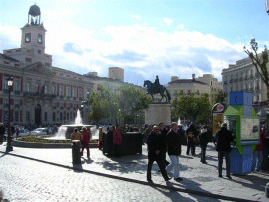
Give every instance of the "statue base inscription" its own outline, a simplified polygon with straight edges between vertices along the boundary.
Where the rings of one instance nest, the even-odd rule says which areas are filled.
[[[149,108],[145,111],[145,124],[151,124],[155,125],[161,123],[159,122],[163,122],[166,125],[170,125],[171,123],[171,104],[163,104],[159,103],[161,104],[150,104]]]

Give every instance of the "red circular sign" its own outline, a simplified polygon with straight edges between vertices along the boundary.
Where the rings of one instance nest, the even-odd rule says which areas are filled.
[[[224,105],[220,104],[216,106],[218,107],[216,108],[218,112],[219,111],[224,111]]]

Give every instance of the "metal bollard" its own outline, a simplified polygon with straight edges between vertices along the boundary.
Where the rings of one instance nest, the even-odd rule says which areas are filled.
[[[266,198],[269,198],[269,182],[268,182],[265,187],[265,194]]]
[[[72,143],[72,160],[73,164],[81,164],[81,160],[80,149],[80,141],[78,140],[73,140]]]

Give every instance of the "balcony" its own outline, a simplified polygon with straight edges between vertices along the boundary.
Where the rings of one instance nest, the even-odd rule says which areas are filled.
[[[230,83],[233,83],[233,79],[230,79]]]
[[[247,74],[244,78],[246,81],[248,78]]]
[[[19,108],[21,106],[19,104],[15,104],[14,107],[15,108]]]
[[[50,98],[56,98],[56,95],[50,94],[39,93],[29,92],[23,92],[23,96],[30,97],[35,97]]]
[[[9,104],[4,104],[4,108],[8,108],[9,106]]]
[[[227,84],[228,84],[228,81],[225,81],[222,83]]]
[[[66,99],[69,100],[70,100],[70,96],[67,96]]]
[[[52,109],[56,109],[56,106],[52,106]]]
[[[76,97],[73,97],[73,100],[76,100]]]
[[[235,82],[239,81],[238,80],[237,77],[234,81]]]
[[[241,77],[240,76],[239,81],[242,81],[244,79]]]
[[[77,108],[75,107],[73,107],[73,110],[77,110]]]
[[[61,110],[65,109],[63,108],[65,107],[60,107]]]
[[[254,88],[249,88],[250,93],[252,91],[254,91]]]
[[[260,90],[260,87],[255,87],[255,90]]]
[[[3,89],[3,93],[6,94],[10,93],[9,92],[9,89]]]
[[[14,92],[15,95],[19,95],[20,93],[20,91],[16,90]]]
[[[63,99],[65,97],[61,95],[60,98],[61,99]]]

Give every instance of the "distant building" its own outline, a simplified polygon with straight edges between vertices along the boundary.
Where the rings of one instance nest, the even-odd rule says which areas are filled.
[[[171,97],[171,101],[173,101],[178,95],[183,94],[189,95],[193,93],[197,96],[201,96],[207,93],[210,97],[210,101],[213,105],[214,99],[214,94],[218,93],[222,88],[221,82],[220,82],[210,74],[205,74],[201,77],[195,78],[195,74],[192,74],[192,79],[180,79],[176,76],[172,76],[171,78],[171,82],[169,82],[166,86],[166,87],[170,93]]]
[[[45,29],[42,23],[40,23],[41,14],[39,6],[33,5],[29,9],[28,23],[22,29],[21,48],[3,50],[3,54],[0,54],[0,122],[7,122],[9,100],[8,95],[9,90],[7,84],[7,78],[11,76],[14,80],[14,84],[11,89],[11,113],[10,120],[15,124],[22,125],[31,128],[56,124],[72,123],[77,115],[77,111],[80,107],[81,101],[87,98],[87,92],[92,92],[94,85],[90,79],[71,71],[52,66],[52,56],[45,53]],[[84,116],[84,122],[86,124],[86,117]]]
[[[124,81],[124,69],[117,67],[110,67],[109,70],[109,78],[110,78],[122,81],[123,83]]]
[[[253,106],[256,111],[262,118],[266,118],[267,105],[266,107],[265,103],[267,100],[267,88],[265,84],[263,83],[261,78],[250,58],[246,58],[241,60],[236,61],[236,64],[230,64],[228,68],[224,69],[223,69],[222,73],[223,87],[225,93],[227,93],[226,103],[229,104],[229,96],[230,92],[236,92],[240,91],[251,92],[253,95]]]

